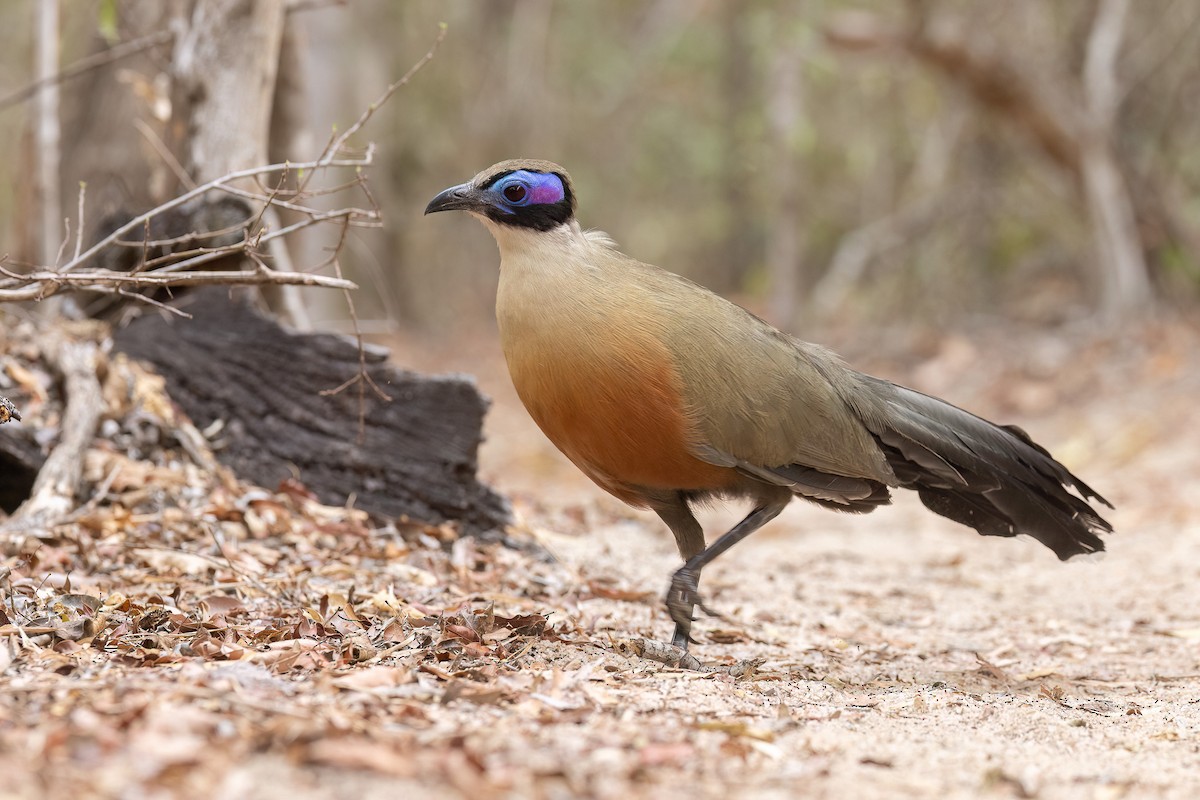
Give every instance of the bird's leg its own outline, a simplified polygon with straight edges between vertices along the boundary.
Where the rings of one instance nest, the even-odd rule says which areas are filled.
[[[674,645],[686,650],[691,641],[690,632],[694,609],[698,607],[711,616],[717,615],[705,606],[698,589],[699,576],[703,567],[778,515],[786,505],[791,495],[787,494],[777,499],[772,499],[755,508],[748,516],[704,550],[688,558],[684,565],[674,573],[666,599],[669,612],[676,625],[672,641]]]
[[[665,600],[668,611],[672,619],[676,623],[672,638],[672,645],[686,651],[691,642],[690,631],[692,622],[697,618],[694,613],[696,606],[711,616],[715,615],[704,603],[698,590],[699,572],[687,570],[685,565],[675,572]]]
[[[706,550],[703,530],[692,513],[684,493],[676,492],[654,503],[654,509],[671,530],[675,538],[681,556],[686,563]],[[694,608],[699,602],[698,586],[699,574],[698,570],[692,577],[690,583],[691,593],[676,593],[674,581],[666,599],[667,607],[673,620],[684,618],[692,621]],[[689,640],[687,629],[677,624],[672,640],[673,645],[686,650]]]

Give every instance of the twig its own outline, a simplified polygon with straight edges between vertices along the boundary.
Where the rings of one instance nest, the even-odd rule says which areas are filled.
[[[248,227],[249,230],[254,231],[261,228],[263,217],[272,204],[276,202],[278,195],[285,184],[291,168],[285,163],[285,167],[281,172],[278,180],[275,186],[268,195],[263,205],[255,219]]]
[[[193,319],[192,315],[175,306],[160,301],[148,295],[137,292],[130,292],[121,287],[102,287],[92,286],[89,290],[105,293],[113,294],[139,302],[156,307],[163,311],[185,319]]]
[[[302,330],[312,330],[312,322],[301,296],[295,288],[280,290],[278,297],[281,315],[295,328]],[[269,241],[268,252],[276,269],[285,272],[296,272],[295,267],[286,240],[279,238]],[[283,226],[276,208],[264,206],[266,226],[275,228]],[[247,251],[256,262],[260,259],[254,251]]]
[[[139,264],[134,267],[134,272],[141,272],[149,267],[148,253],[149,249],[149,241],[151,237],[151,231],[150,220],[148,219],[144,222],[143,229],[143,237],[141,247],[141,259]]]
[[[122,470],[122,466],[118,464],[111,468],[96,488],[92,491],[91,496],[87,502],[70,516],[70,521],[75,521],[84,514],[92,512],[98,507],[100,502],[108,493],[116,479]]]
[[[647,659],[685,670],[711,674],[719,673],[741,678],[752,676],[759,666],[763,663],[763,659],[750,659],[727,665],[707,665],[685,650],[672,644],[655,640],[639,637],[615,642],[614,649],[623,656]]]
[[[11,93],[0,98],[0,110],[20,103],[33,96],[47,86],[64,82],[85,72],[172,41],[174,33],[164,30],[120,44],[86,57],[54,74],[42,77]]]
[[[16,406],[6,397],[0,396],[0,424],[4,424],[12,420],[21,421],[21,416]]]
[[[171,171],[182,186],[189,190],[195,188],[195,182],[158,134],[143,120],[139,118],[134,118],[134,126],[147,141]]]
[[[344,6],[348,4],[349,0],[289,0],[286,8],[285,13],[289,14],[299,12],[336,6]]]
[[[62,262],[63,255],[66,251],[69,242],[71,238],[70,218],[63,217],[63,234],[54,261],[56,265]]]
[[[347,140],[364,126],[381,106],[398,90],[404,86],[432,59],[447,33],[449,27],[444,22],[440,26],[438,35],[429,49],[402,77],[388,86],[384,91],[360,116],[352,125],[328,144],[322,156],[318,161],[323,164],[327,162],[340,152]]]
[[[358,373],[338,387],[320,391],[321,396],[332,396],[340,393],[351,385],[357,385],[358,391],[359,415],[358,420],[359,426],[358,441],[360,445],[365,441],[366,389],[368,385],[382,401],[389,402],[393,399],[382,390],[370,375],[366,366],[366,350],[358,324],[358,320],[353,298],[348,291],[344,293],[353,327],[358,353]],[[339,239],[334,248],[329,261],[339,278],[342,274],[339,256],[345,241],[349,226],[343,225]]]
[[[341,134],[331,139],[318,162],[324,163],[334,158],[353,134],[360,130],[381,106],[398,90],[409,82],[432,59],[447,33],[448,27],[442,22],[438,35],[427,52],[399,79],[388,86],[380,96],[360,116],[356,121]],[[359,443],[365,438],[366,390],[368,386],[383,401],[390,402],[391,398],[376,383],[367,371],[365,357],[365,349],[352,296],[347,292],[345,296],[354,331],[359,357],[359,369],[357,374],[339,386],[320,392],[324,396],[337,395],[353,384],[358,387],[359,413]],[[343,224],[342,230],[328,263],[333,266],[337,276],[341,277],[341,265],[338,257],[344,244],[349,225]],[[362,183],[363,190],[376,208],[374,198]],[[306,175],[301,185],[302,190],[312,175]],[[368,144],[368,154],[371,148]]]
[[[162,239],[155,239],[147,241],[141,240],[119,240],[114,244],[125,247],[141,247],[163,248],[205,239],[223,237],[234,232],[245,228],[246,224],[242,222],[224,228],[210,231],[192,231],[177,237]]]
[[[218,567],[228,568],[233,572],[247,585],[260,591],[265,596],[273,599],[290,601],[290,594],[286,589],[282,592],[274,591],[256,579],[252,573],[243,567],[239,567],[232,563],[224,553],[220,551],[222,559],[208,554],[179,547],[173,547],[126,541],[122,545],[125,549],[135,551],[139,550],[180,554],[206,561]],[[199,522],[209,528],[210,536],[213,536],[211,524],[204,519]],[[226,588],[234,588],[239,584],[226,584]]]
[[[165,312],[187,319],[192,319],[191,315],[174,306],[167,305],[147,295],[127,291],[122,287],[96,284],[87,286],[87,291],[109,295],[115,295],[132,300],[154,306]],[[0,293],[0,302],[5,301],[5,296]]]
[[[86,182],[80,181],[77,209],[77,227],[74,254],[74,258],[78,258],[82,248],[83,234],[85,227],[85,212]]]
[[[311,207],[276,198],[272,203],[277,207],[305,214],[324,213],[331,213],[352,215],[356,213],[363,213],[363,209],[351,208],[339,209],[335,211],[318,212]],[[263,194],[227,185],[217,187],[221,192],[245,199],[257,202],[266,202],[268,196]],[[334,187],[306,192],[305,197],[315,197],[340,192],[362,181],[361,175],[359,179]],[[351,225],[355,227],[376,227],[380,224],[376,221],[365,224],[352,221]],[[160,240],[150,243],[155,246],[172,244],[174,240]],[[370,219],[375,219],[375,215],[371,214]],[[118,242],[122,244],[131,244],[128,242]],[[141,245],[140,241],[135,243]]]

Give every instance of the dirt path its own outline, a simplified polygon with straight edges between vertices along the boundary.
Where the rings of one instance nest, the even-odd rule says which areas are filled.
[[[1118,505],[1107,557],[1063,565],[1033,541],[987,540],[929,514],[909,497],[866,517],[842,516],[800,503],[706,571],[703,589],[724,618],[700,620],[695,654],[711,664],[761,660],[750,678],[680,671],[617,653],[630,637],[666,637],[670,629],[659,599],[677,559],[671,538],[652,516],[631,511],[592,487],[545,442],[518,406],[494,349],[439,351],[423,346],[400,358],[419,368],[471,370],[496,402],[483,459],[483,477],[512,495],[521,523],[517,532],[555,557],[458,540],[443,548],[439,531],[368,531],[355,518],[253,488],[196,490],[170,462],[135,467],[146,475],[112,484],[113,499],[55,542],[9,554],[4,565],[5,612],[26,626],[40,613],[52,629],[84,607],[94,629],[73,637],[7,635],[0,653],[0,797],[508,798],[889,797],[1193,798],[1200,795],[1200,431],[1195,421],[1200,349],[1187,345],[1168,363],[1144,362],[1105,375],[1107,401],[1053,405],[1070,410],[1022,422]],[[163,513],[139,513],[145,485],[176,501]],[[715,509],[704,516],[710,531],[735,521],[737,509]]]

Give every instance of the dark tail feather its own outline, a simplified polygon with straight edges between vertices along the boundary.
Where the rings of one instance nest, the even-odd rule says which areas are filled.
[[[1092,511],[1071,513],[1062,508],[1055,497],[1017,487],[1007,487],[985,495],[997,508],[1012,520],[1013,528],[1019,533],[1027,533],[1054,551],[1060,560],[1066,560],[1075,555],[1091,553],[1104,550],[1104,544],[1097,533],[1111,533],[1112,527]],[[1082,503],[1069,495],[1067,499]]]
[[[1048,451],[1040,445],[1033,441],[1031,437],[1021,428],[1015,425],[1004,425],[999,427],[1013,434],[1046,458],[1054,462],[1069,477],[1070,482],[1085,499],[1094,499],[1111,509],[1114,508],[1112,504],[1080,479],[1056,461]]]
[[[938,514],[968,527],[973,528],[983,535],[1011,537],[1016,534],[1011,520],[981,496],[917,485],[916,489],[924,505],[931,510]]]
[[[864,420],[882,448],[901,485],[916,490],[929,510],[991,536],[1030,535],[1054,551],[1060,559],[1105,549],[1099,534],[1112,532],[1111,526],[1085,500],[1092,499],[1111,507],[1109,503],[1016,426],[998,426],[940,400],[882,381],[868,379],[876,384],[887,405],[884,419]]]

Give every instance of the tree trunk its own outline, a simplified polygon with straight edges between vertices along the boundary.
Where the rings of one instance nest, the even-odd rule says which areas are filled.
[[[775,58],[771,75],[768,116],[774,162],[771,176],[774,192],[775,223],[771,226],[767,235],[767,262],[770,273],[770,294],[769,311],[773,322],[786,330],[795,324],[799,297],[802,243],[801,226],[801,156],[799,138],[804,121],[803,87],[801,80],[802,54],[794,44],[779,47]]]
[[[721,189],[726,215],[724,258],[719,270],[705,282],[718,291],[741,290],[754,259],[755,239],[755,217],[749,189],[752,185],[747,167],[744,125],[754,99],[752,53],[747,9],[743,4],[729,2],[720,5],[725,41],[722,94],[725,122],[723,129],[726,139],[721,168]]]
[[[42,265],[53,266],[65,236],[60,189],[60,94],[57,82],[50,82],[37,94],[38,183],[41,209],[40,244],[39,260]],[[59,0],[42,0],[37,7],[37,78],[44,81],[59,70]]]
[[[1098,0],[1085,58],[1083,81],[1087,99],[1088,125],[1083,137],[1081,167],[1084,191],[1091,220],[1096,252],[1102,269],[1101,310],[1111,320],[1143,313],[1152,303],[1153,293],[1132,200],[1115,154],[1115,125],[1120,97],[1117,64],[1130,0]]]
[[[276,79],[285,18],[284,0],[196,0],[189,5],[179,4],[171,24],[178,30],[171,62],[173,131],[178,135],[174,148],[190,177],[200,184],[233,171],[266,163]]]

